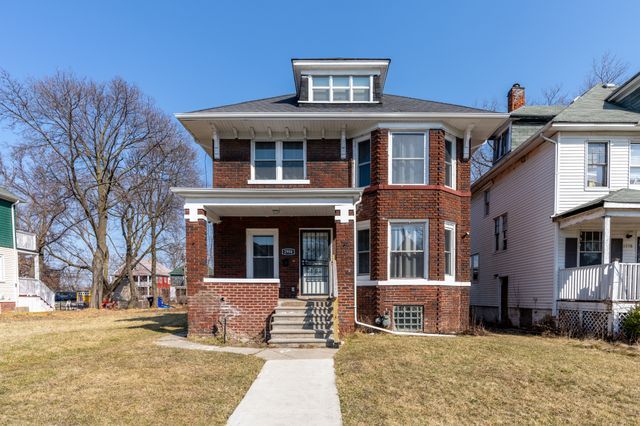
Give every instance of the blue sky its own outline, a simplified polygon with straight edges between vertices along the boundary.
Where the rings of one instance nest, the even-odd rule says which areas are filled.
[[[517,81],[526,87],[528,100],[539,97],[541,89],[560,82],[573,96],[595,57],[608,50],[630,64],[630,72],[640,71],[640,33],[637,29],[640,3],[635,1],[380,1],[152,1],[123,1],[95,2],[79,1],[35,2],[23,0],[4,3],[0,20],[0,66],[19,78],[44,76],[61,69],[102,81],[117,75],[136,84],[168,112],[179,112],[293,92],[290,57],[390,57],[392,61],[385,92],[474,106],[495,98],[503,104],[508,88]],[[5,129],[0,132],[0,146],[5,147],[16,137]]]

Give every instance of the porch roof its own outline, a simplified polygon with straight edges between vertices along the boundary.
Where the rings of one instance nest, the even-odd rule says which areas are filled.
[[[334,216],[337,210],[347,209],[344,214],[348,215],[348,209],[353,210],[354,204],[360,200],[362,189],[353,188],[211,188],[170,188],[174,193],[184,198],[185,202],[185,209],[195,210],[204,209],[209,217],[216,221],[221,217],[230,216],[264,217],[287,216]]]
[[[610,193],[604,196],[600,197],[559,214],[553,216],[553,220],[560,220],[566,218],[601,207],[606,208],[640,208],[640,190],[636,190],[625,188]]]

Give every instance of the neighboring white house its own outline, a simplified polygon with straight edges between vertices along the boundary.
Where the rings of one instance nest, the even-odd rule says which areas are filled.
[[[39,259],[36,249],[35,235],[27,232],[16,230],[15,207],[20,202],[20,198],[0,186],[0,312],[19,310],[34,312],[50,311],[54,309],[54,293],[39,280]],[[32,261],[23,263],[27,268],[20,269],[20,260],[23,256]]]
[[[473,267],[471,302],[474,315],[485,320],[527,326],[550,314],[558,319],[561,326],[601,334],[617,332],[620,320],[630,308],[640,301],[640,73],[621,86],[596,85],[565,108],[541,106],[524,106],[524,89],[517,85],[519,103],[513,101],[514,89],[509,92],[509,106],[515,106],[509,121],[494,137],[496,148],[493,167],[472,185],[472,229],[471,260]]]

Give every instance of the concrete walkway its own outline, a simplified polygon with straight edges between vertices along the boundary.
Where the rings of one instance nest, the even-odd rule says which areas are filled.
[[[333,357],[338,350],[327,348],[299,349],[295,348],[267,348],[219,347],[194,343],[181,336],[169,335],[161,338],[155,343],[161,346],[192,350],[200,350],[232,353],[257,356],[267,360],[258,376],[241,402],[228,420],[228,425],[341,425],[341,410],[335,380]]]

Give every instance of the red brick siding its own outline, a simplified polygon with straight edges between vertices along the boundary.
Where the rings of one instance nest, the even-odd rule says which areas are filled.
[[[186,221],[186,257],[185,276],[187,283],[187,297],[190,304],[188,314],[188,321],[189,333],[202,334],[207,327],[206,320],[202,306],[207,303],[207,299],[201,292],[203,289],[203,278],[207,276],[207,267],[206,220],[199,220],[195,222]],[[209,326],[208,333],[212,333]],[[203,214],[205,211],[198,211]],[[194,303],[193,307],[190,303]]]
[[[341,336],[355,331],[354,301],[354,223],[351,221],[347,223],[336,222],[335,226],[336,230],[336,237],[335,252],[338,283],[338,312],[339,330]]]
[[[279,277],[281,281],[280,296],[284,298],[297,296],[300,271],[299,257],[300,253],[300,229],[307,228],[329,228],[335,237],[334,217],[314,216],[304,217],[225,217],[220,224],[216,224],[214,228],[214,276],[223,278],[247,278],[246,267],[246,228],[277,228],[279,235]],[[281,256],[281,250],[286,247],[294,248],[297,253],[293,256]],[[333,243],[335,254],[335,239]]]
[[[264,340],[265,334],[269,319],[278,303],[278,284],[250,283],[218,283],[200,282],[197,286],[197,290],[189,293],[188,299],[189,315],[189,335],[208,335],[222,333],[224,317],[227,316],[227,332],[231,337],[248,338],[260,341]]]
[[[351,166],[350,162],[352,147],[351,141],[347,141],[347,159],[341,161],[340,154],[340,140],[307,140],[307,177],[310,181],[310,185],[254,185],[248,184],[251,174],[251,142],[247,140],[220,140],[220,160],[214,160],[213,169],[213,187],[228,188],[261,187],[316,187],[338,188],[351,186]]]
[[[6,312],[10,312],[15,311],[16,305],[16,303],[14,302],[0,302],[0,313]]]

